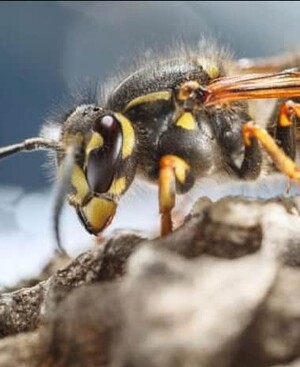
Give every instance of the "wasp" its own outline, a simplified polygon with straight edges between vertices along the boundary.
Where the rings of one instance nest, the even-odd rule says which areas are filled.
[[[173,231],[172,212],[177,194],[187,193],[197,179],[211,175],[227,176],[241,180],[256,180],[271,167],[282,172],[290,179],[300,183],[300,168],[295,164],[297,133],[297,120],[300,116],[300,104],[290,98],[300,97],[300,71],[291,68],[299,62],[298,55],[281,55],[277,57],[262,59],[248,59],[233,61],[222,51],[210,52],[194,50],[183,50],[175,55],[148,61],[117,81],[110,89],[100,93],[95,100],[80,104],[71,109],[57,125],[58,135],[55,140],[44,134],[0,149],[0,160],[16,153],[45,149],[54,153],[58,180],[54,214],[55,235],[58,245],[62,249],[59,231],[59,218],[65,196],[75,209],[80,220],[87,231],[94,235],[100,234],[110,223],[115,216],[118,204],[137,175],[158,185],[158,196],[161,220],[161,234],[165,235]],[[278,101],[269,121],[263,126],[256,121],[251,110],[251,100],[272,99]]]

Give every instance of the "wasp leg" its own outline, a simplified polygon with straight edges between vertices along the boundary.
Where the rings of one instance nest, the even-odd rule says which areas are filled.
[[[282,54],[272,57],[261,58],[251,59],[241,59],[237,61],[237,66],[241,72],[246,73],[268,73],[277,72],[286,69],[297,67],[300,65],[300,53],[286,53]]]
[[[279,116],[276,129],[275,137],[278,144],[290,158],[294,160],[296,156],[296,124],[295,118],[300,118],[300,104],[296,103],[292,101],[287,101],[280,106],[279,112]]]
[[[256,137],[261,144],[265,150],[269,155],[279,170],[291,179],[296,180],[299,185],[300,183],[300,168],[296,164],[278,145],[265,129],[253,124],[251,121],[243,126],[243,135],[245,146],[251,146],[251,137]]]
[[[250,144],[245,146],[244,158],[241,167],[238,169],[238,173],[241,178],[245,180],[255,180],[259,175],[261,171],[262,161],[262,154],[257,140],[256,137],[251,137]]]
[[[2,159],[19,152],[28,151],[32,151],[40,149],[53,150],[58,150],[58,143],[51,140],[46,139],[37,137],[38,138],[35,138],[27,139],[20,143],[11,145],[6,147],[0,148],[0,159]]]
[[[296,151],[296,127],[293,121],[295,116],[300,117],[300,104],[289,101],[284,103],[280,106],[279,113],[275,135],[275,140],[277,143],[279,148],[282,148],[286,155],[293,160],[295,159]],[[245,138],[251,139],[250,144],[245,143],[245,153],[242,165],[238,172],[241,178],[248,180],[252,180],[258,177],[261,169],[262,157],[257,138],[253,134]]]
[[[159,205],[161,217],[161,234],[162,236],[172,232],[173,227],[172,224],[172,219],[171,212],[175,205],[176,189],[176,183],[183,185],[185,184],[187,179],[187,175],[190,170],[189,165],[182,159],[176,156],[172,155],[166,155],[162,156],[159,162]]]

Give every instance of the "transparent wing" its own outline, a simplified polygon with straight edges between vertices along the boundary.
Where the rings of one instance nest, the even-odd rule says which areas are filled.
[[[277,98],[283,98],[300,97],[300,72],[293,70],[287,70],[279,73],[269,74],[251,74],[220,78],[208,85],[207,88],[208,96],[205,102],[206,105],[210,105],[243,100]]]
[[[294,53],[285,53],[269,57],[257,58],[252,59],[250,58],[246,58],[238,60],[235,64],[235,67],[239,73],[272,73],[279,72],[285,69],[288,69],[300,66],[300,55],[299,51]]]

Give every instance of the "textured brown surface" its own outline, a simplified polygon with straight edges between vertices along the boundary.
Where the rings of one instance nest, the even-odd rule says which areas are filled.
[[[113,238],[101,247],[91,249],[45,280],[30,288],[23,288],[0,296],[0,367],[21,366],[54,366],[58,367],[103,366],[147,366],[151,367],[186,366],[222,367],[255,366],[299,366],[300,357],[300,219],[297,206],[293,200],[261,201],[249,201],[238,198],[229,198],[213,203],[206,199],[201,200],[183,226],[171,235],[151,241],[132,235],[125,235]]]

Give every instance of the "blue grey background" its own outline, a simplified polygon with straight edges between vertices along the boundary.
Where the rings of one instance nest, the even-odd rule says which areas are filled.
[[[0,2],[0,146],[19,141],[25,138],[37,135],[45,117],[65,98],[70,86],[79,78],[98,78],[103,81],[124,58],[127,59],[152,46],[163,49],[176,39],[183,39],[187,42],[196,42],[203,34],[216,38],[219,43],[228,45],[237,57],[250,57],[274,54],[283,50],[297,48],[299,41],[299,24],[300,4],[296,2],[183,2],[88,2]],[[45,159],[43,151],[32,154],[20,155],[0,163],[0,184],[5,185],[20,185],[31,191],[49,184],[44,170],[40,168]]]
[[[237,58],[273,55],[285,51],[300,50],[299,40],[300,28],[300,2],[246,2],[217,2],[213,1],[191,2],[141,2],[2,2],[0,4],[0,147],[37,135],[45,118],[63,104],[73,86],[78,80],[99,78],[100,82],[115,72],[115,68],[142,52],[153,48],[162,50],[174,43],[177,39],[194,44],[204,35],[216,39],[219,44],[228,46]],[[20,154],[0,162],[0,285],[11,284],[19,278],[36,273],[53,254],[52,219],[52,196],[47,171],[42,167],[46,157],[44,151],[27,154]],[[157,192],[153,189],[144,194],[143,185],[128,194],[121,205],[116,219],[110,229],[135,228],[151,231],[158,228],[159,220],[157,202]],[[90,242],[90,238],[79,224],[72,210],[66,207],[62,224],[64,244],[71,253],[76,241],[80,252],[84,241]],[[198,195],[209,195],[214,198],[231,193],[233,189],[231,184],[221,190],[218,183],[202,183]],[[263,188],[264,195],[273,196],[284,192],[286,182],[282,181]],[[246,189],[242,185],[234,189],[236,193],[258,195],[254,184]],[[186,205],[184,201],[179,207]]]

